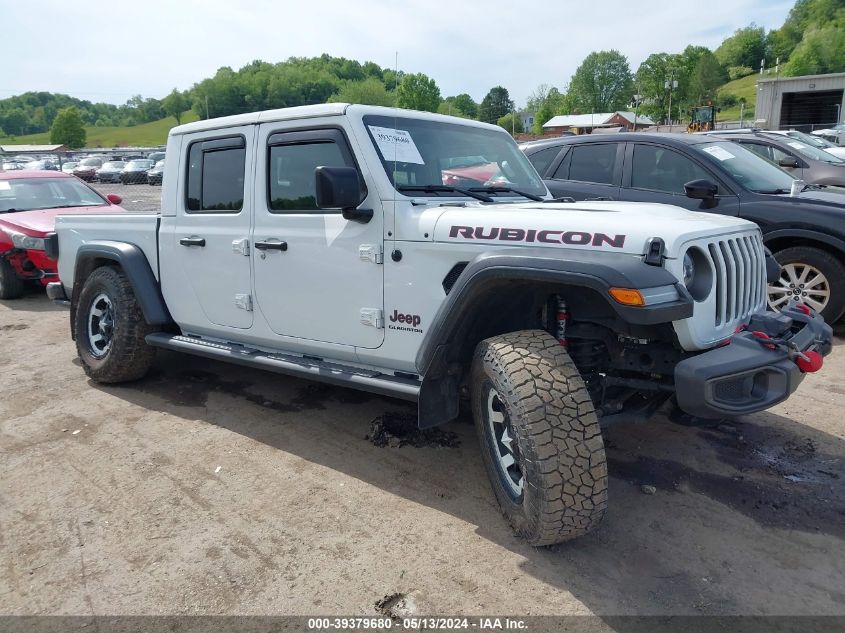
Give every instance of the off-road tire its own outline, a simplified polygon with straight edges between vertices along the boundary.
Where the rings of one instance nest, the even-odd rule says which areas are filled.
[[[6,259],[0,258],[0,300],[7,300],[16,299],[22,296],[25,290],[25,281],[18,277],[16,271]]]
[[[117,383],[135,380],[143,377],[148,371],[155,357],[155,348],[148,345],[144,338],[155,329],[146,323],[130,282],[121,270],[106,265],[97,269],[85,280],[76,309],[74,327],[77,351],[85,372],[93,380],[100,383]],[[114,318],[114,326],[109,350],[99,358],[93,353],[88,333],[89,323],[89,312],[95,299],[105,294],[112,303]]]
[[[586,387],[567,351],[555,338],[542,330],[527,330],[498,336],[481,341],[476,348],[471,371],[472,408],[484,463],[496,497],[504,514],[517,534],[536,546],[550,545],[586,534],[598,525],[606,509],[608,477],[605,450],[597,417]],[[514,436],[523,481],[520,494],[515,496],[506,479],[507,475],[500,464],[496,440],[488,411],[490,388],[495,389]]]
[[[827,278],[830,291],[828,303],[821,312],[826,322],[831,324],[837,321],[845,312],[845,266],[840,259],[824,250],[808,246],[796,246],[777,251],[774,255],[775,259],[783,266],[789,264],[803,264],[811,266],[819,270]]]

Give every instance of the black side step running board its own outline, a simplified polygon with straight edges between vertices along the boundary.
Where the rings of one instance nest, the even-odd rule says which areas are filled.
[[[191,337],[161,333],[153,333],[146,336],[146,342],[154,346],[270,371],[357,389],[417,402],[421,383],[416,380],[388,375],[377,371],[348,366],[291,354],[266,352],[234,344],[218,343]]]

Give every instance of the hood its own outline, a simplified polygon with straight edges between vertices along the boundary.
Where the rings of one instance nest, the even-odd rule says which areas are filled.
[[[38,210],[25,211],[0,214],[0,228],[7,227],[34,237],[41,237],[55,230],[55,216],[62,215],[92,214],[124,212],[123,208],[115,205],[107,204],[100,206],[95,206]]]
[[[815,203],[820,203],[829,206],[845,209],[845,188],[829,186],[822,190],[812,189],[802,192],[797,197],[798,202]],[[779,198],[796,199],[796,198],[785,194],[778,196]]]
[[[688,240],[742,232],[760,231],[755,224],[742,219],[714,214],[690,211],[671,205],[629,202],[613,202],[597,201],[572,203],[525,203],[490,205],[473,204],[444,210],[436,221],[433,240],[440,242],[489,243],[501,246],[527,245],[554,248],[569,248],[599,250],[640,255],[644,253],[646,242],[654,236],[664,239],[667,255],[673,257]]]

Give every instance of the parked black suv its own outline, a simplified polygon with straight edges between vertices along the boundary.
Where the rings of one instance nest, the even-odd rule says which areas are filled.
[[[693,210],[738,216],[755,222],[762,228],[764,241],[784,268],[780,280],[769,287],[769,303],[774,308],[784,307],[790,298],[798,298],[822,312],[828,322],[835,322],[845,311],[845,196],[838,188],[808,186],[795,196],[790,195],[793,178],[775,165],[737,144],[705,135],[632,133],[611,135],[588,135],[531,142],[520,145],[554,196],[582,200],[599,198],[627,201],[667,203]]]

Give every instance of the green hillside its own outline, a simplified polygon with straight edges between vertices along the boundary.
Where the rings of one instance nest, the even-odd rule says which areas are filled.
[[[89,147],[156,146],[165,144],[169,130],[177,124],[174,117],[168,117],[156,121],[129,127],[86,127],[87,139],[86,146]],[[13,137],[0,137],[0,145],[7,144],[50,144],[49,132],[44,133]],[[196,121],[199,117],[192,111],[186,111],[182,117],[182,123]]]
[[[744,117],[746,121],[753,120],[757,91],[756,84],[760,76],[757,72],[745,77],[729,82],[718,88],[717,93],[720,97],[729,94],[733,95],[738,98],[745,98],[746,102]],[[723,121],[732,121],[739,120],[740,116],[740,107],[738,103],[736,106],[729,108],[723,108],[718,118]]]

